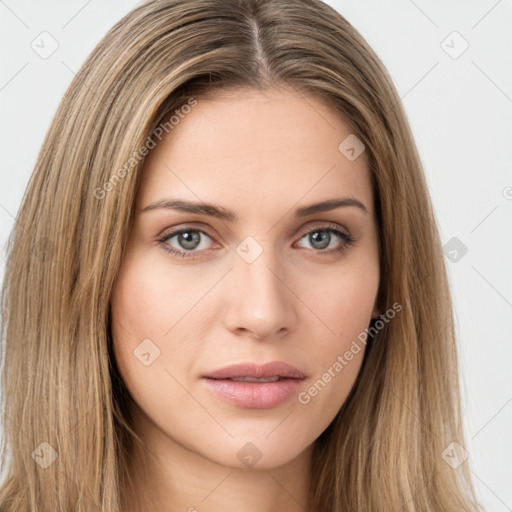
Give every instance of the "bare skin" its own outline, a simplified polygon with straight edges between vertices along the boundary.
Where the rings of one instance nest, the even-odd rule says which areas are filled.
[[[332,109],[314,96],[301,97],[291,90],[265,92],[246,91],[209,101],[201,100],[148,155],[136,199],[135,220],[111,298],[115,358],[133,401],[134,428],[146,445],[132,454],[130,470],[136,490],[126,490],[126,510],[167,512],[243,510],[247,512],[311,511],[308,494],[313,443],[333,420],[354,385],[363,360],[362,349],[316,393],[307,391],[327,372],[379,312],[376,302],[379,283],[378,234],[366,152],[351,162],[337,147],[352,131]],[[278,360],[292,365],[306,374],[299,391],[310,399],[299,401],[298,392],[277,406],[257,409],[233,405],[204,386],[204,374],[230,364],[250,361],[260,363]],[[176,199],[205,202],[233,210],[238,219],[228,220],[165,208],[143,209],[160,199]],[[296,218],[296,209],[343,196],[358,199],[366,209],[349,205]],[[335,228],[355,239],[352,245],[328,228]],[[189,234],[186,240],[170,231],[184,228]],[[143,345],[147,366],[136,353],[144,339]],[[166,252],[167,247],[188,254],[183,258]],[[246,255],[260,255],[251,262]],[[242,456],[248,451],[252,462]]]

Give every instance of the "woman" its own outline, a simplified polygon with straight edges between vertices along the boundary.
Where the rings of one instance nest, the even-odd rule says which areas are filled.
[[[464,450],[451,300],[436,223],[423,172],[400,100],[384,67],[365,41],[343,17],[320,1],[284,0],[151,0],[141,4],[111,29],[78,72],[58,109],[38,159],[11,236],[3,292],[3,464],[6,475],[0,491],[0,507],[6,511],[52,510],[105,511],[245,510],[370,511],[479,511]]]

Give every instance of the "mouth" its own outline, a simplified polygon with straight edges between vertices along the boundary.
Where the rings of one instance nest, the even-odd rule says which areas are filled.
[[[284,377],[278,376],[271,377],[265,378],[261,377],[261,378],[245,376],[241,377],[237,377],[224,379],[212,379],[215,380],[229,380],[237,382],[251,382],[255,383],[268,382],[276,382],[284,379]]]
[[[204,375],[204,377],[218,380],[223,379],[254,378],[255,379],[282,379],[286,378],[305,379],[305,374],[297,368],[282,361],[272,361],[264,364],[260,364],[249,362],[230,365],[208,373]]]
[[[207,388],[218,397],[231,404],[240,407],[254,409],[267,409],[276,407],[288,401],[299,389],[306,377],[303,372],[292,366],[282,362],[272,362],[261,365],[253,363],[245,363],[228,366],[204,375],[202,379]]]

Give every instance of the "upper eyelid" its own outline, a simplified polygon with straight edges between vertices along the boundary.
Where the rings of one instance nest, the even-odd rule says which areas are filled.
[[[208,236],[211,240],[215,239],[204,229],[196,227],[188,226],[180,228],[165,230],[156,238],[159,240],[171,238],[183,232],[192,231],[199,232]]]
[[[299,231],[299,235],[304,235],[316,230],[336,230],[345,233],[350,236],[350,231],[346,228],[335,223],[324,221],[323,224],[307,227]]]

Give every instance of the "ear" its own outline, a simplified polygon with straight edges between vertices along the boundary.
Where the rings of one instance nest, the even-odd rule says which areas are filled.
[[[372,319],[377,319],[380,315],[381,313],[379,309],[375,306],[372,312]]]

